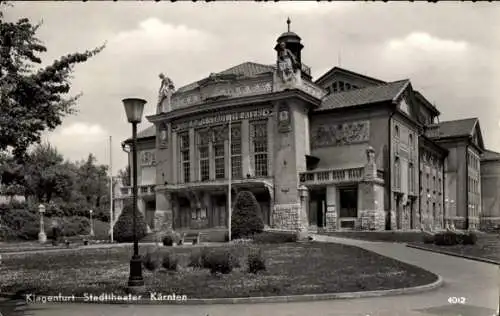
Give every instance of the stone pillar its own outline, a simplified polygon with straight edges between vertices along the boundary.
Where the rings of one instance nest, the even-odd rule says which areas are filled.
[[[326,189],[326,204],[325,220],[326,222],[325,229],[328,233],[334,231],[338,229],[338,220],[337,197],[337,187],[333,185],[329,185]]]
[[[360,223],[360,229],[365,230],[385,230],[384,195],[383,180],[377,177],[375,159],[375,150],[370,146],[366,149],[367,158],[367,162],[364,169],[364,177],[358,186],[359,203],[358,208],[358,215]],[[395,214],[391,214],[391,222],[396,220],[395,218]]]
[[[146,205],[145,199],[139,196],[138,195],[137,202],[137,209],[142,215],[146,224],[147,229],[147,233],[151,233],[151,228],[148,222],[147,223]]]
[[[299,219],[298,226],[298,239],[303,240],[307,239],[308,235],[308,225],[309,227],[308,214],[309,192],[308,188],[301,184],[298,189],[300,202],[300,207],[298,219]]]
[[[154,221],[155,223],[154,225],[155,231],[164,231],[173,229],[173,214],[171,194],[163,191],[158,191],[160,192],[156,192],[156,208]]]

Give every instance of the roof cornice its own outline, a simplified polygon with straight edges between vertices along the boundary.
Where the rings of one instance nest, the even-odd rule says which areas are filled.
[[[260,103],[277,101],[282,99],[291,98],[298,98],[315,106],[319,106],[321,104],[321,100],[306,93],[298,89],[293,89],[284,91],[257,95],[223,99],[214,101],[209,101],[202,104],[198,104],[168,112],[145,117],[151,122],[154,123],[162,121],[175,119],[190,115],[200,114],[216,111],[224,108],[242,106],[254,103]]]

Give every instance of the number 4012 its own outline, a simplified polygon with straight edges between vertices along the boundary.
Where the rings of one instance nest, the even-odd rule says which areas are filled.
[[[466,300],[465,297],[449,297],[448,299],[448,303],[453,304],[465,304]]]

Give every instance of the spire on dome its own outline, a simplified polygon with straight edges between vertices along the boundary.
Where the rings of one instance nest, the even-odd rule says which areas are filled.
[[[287,24],[287,32],[290,32],[290,27],[291,21],[289,17],[288,17],[286,22]]]

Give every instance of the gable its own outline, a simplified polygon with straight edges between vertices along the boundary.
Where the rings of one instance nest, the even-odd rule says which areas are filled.
[[[410,107],[407,101],[407,98],[404,97],[400,100],[399,105],[399,110],[403,112],[409,116],[411,117],[411,114]]]
[[[477,120],[475,126],[473,130],[472,137],[472,142],[478,147],[482,150],[485,150],[484,144],[480,127],[479,122],[479,120]]]
[[[317,80],[315,82],[317,85],[328,91],[329,94],[332,93],[342,92],[352,90],[369,87],[371,86],[385,84],[386,82],[347,70],[335,67],[328,72]]]

